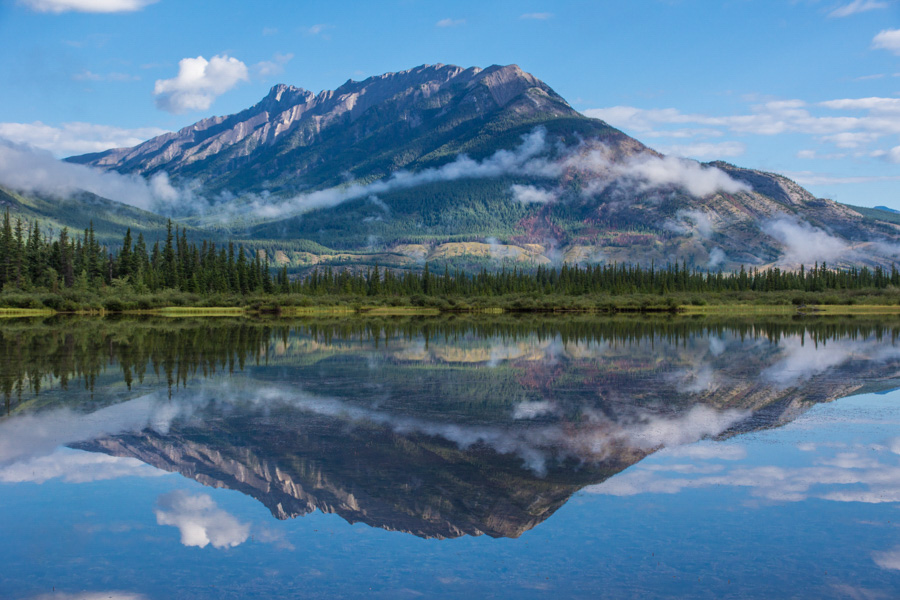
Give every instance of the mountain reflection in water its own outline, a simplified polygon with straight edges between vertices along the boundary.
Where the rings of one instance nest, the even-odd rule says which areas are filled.
[[[879,391],[897,387],[900,323],[888,326],[859,321],[777,321],[761,325],[688,320],[600,319],[470,319],[301,321],[263,320],[55,320],[14,323],[0,331],[1,384],[8,414],[0,423],[0,466],[8,468],[44,458],[60,446],[131,459],[188,477],[208,486],[237,490],[259,500],[280,520],[320,511],[339,514],[345,520],[436,539],[476,535],[516,537],[547,519],[578,490],[601,483],[659,449],[785,424],[813,405],[863,391]],[[166,498],[169,508],[181,500]]]

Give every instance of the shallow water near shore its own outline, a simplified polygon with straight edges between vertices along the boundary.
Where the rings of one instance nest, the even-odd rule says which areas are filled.
[[[5,403],[0,425],[0,597],[13,599],[322,597],[891,598],[900,587],[900,393],[900,319],[840,318],[747,320],[676,317],[473,317],[300,319],[254,318],[79,318],[9,319],[0,330],[0,389]]]

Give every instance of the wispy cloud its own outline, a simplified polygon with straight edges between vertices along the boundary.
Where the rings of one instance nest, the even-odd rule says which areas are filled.
[[[557,198],[555,192],[548,190],[535,187],[537,186],[516,184],[511,186],[511,191],[513,195],[513,199],[524,204],[546,204],[555,201]]]
[[[131,12],[139,10],[158,1],[159,0],[19,0],[19,3],[33,10],[40,12],[60,13],[67,12],[106,13]]]
[[[305,35],[312,36],[318,36],[325,40],[329,40],[330,36],[327,32],[333,28],[333,25],[322,23],[303,28],[302,31]]]
[[[827,14],[832,18],[839,18],[848,17],[857,14],[874,10],[889,8],[889,3],[884,1],[876,0],[854,0],[848,4],[838,7]]]
[[[744,154],[746,150],[746,145],[740,142],[730,141],[729,142],[713,143],[708,143],[700,142],[691,144],[677,145],[669,145],[657,147],[663,153],[682,157],[698,159],[717,159],[740,156]]]
[[[642,191],[665,187],[678,187],[699,198],[721,191],[732,193],[750,190],[749,185],[733,180],[722,170],[703,166],[692,160],[643,154],[617,161],[610,158],[608,149],[603,146],[576,146],[565,151],[561,157],[555,159],[547,158],[551,150],[558,150],[546,140],[546,130],[538,128],[523,137],[521,145],[513,150],[502,150],[478,162],[462,154],[455,160],[438,168],[431,168],[416,172],[399,171],[384,179],[368,184],[352,184],[300,195],[290,199],[262,199],[250,204],[250,212],[260,218],[269,219],[335,206],[349,200],[383,194],[435,182],[477,178],[492,178],[514,175],[553,180],[569,169],[580,171],[589,183],[583,191],[588,195],[598,193],[611,186]],[[523,202],[548,202],[557,198],[555,192],[530,185],[511,189],[514,199]]]
[[[139,76],[118,72],[105,73],[103,74],[91,72],[89,69],[72,75],[72,79],[78,81],[93,81],[100,82],[104,81],[117,82],[131,82],[140,80]]]
[[[674,108],[647,109],[630,106],[617,106],[583,111],[588,116],[601,119],[630,133],[643,137],[694,139],[698,141],[659,148],[666,152],[701,158],[712,158],[716,156],[735,156],[742,152],[742,144],[735,141],[709,143],[704,138],[721,137],[727,134],[738,136],[782,136],[788,134],[799,134],[812,137],[811,143],[827,144],[838,148],[856,150],[855,157],[864,159],[873,156],[873,152],[887,153],[896,143],[890,143],[891,138],[900,141],[900,99],[889,97],[865,97],[861,98],[841,98],[813,103],[796,99],[780,100],[751,104],[748,112],[725,115],[686,113]],[[829,153],[807,152],[805,158],[815,158]]]
[[[532,12],[523,14],[518,18],[528,20],[547,20],[553,18],[553,13],[545,12]]]
[[[61,448],[48,455],[29,458],[6,466],[0,466],[0,482],[11,483],[27,482],[42,483],[55,478],[70,483],[81,483],[114,479],[125,477],[150,477],[165,476],[166,472],[149,466],[134,457],[116,457],[103,454]]]
[[[28,600],[147,600],[146,596],[142,594],[122,591],[110,590],[95,592],[78,592],[74,593],[60,592],[56,592],[48,594],[43,594],[29,598]]]
[[[157,80],[154,87],[157,107],[165,111],[178,114],[193,111],[208,109],[216,98],[235,87],[239,83],[248,80],[248,68],[241,60],[225,55],[215,55],[208,61],[202,56],[180,59],[178,74],[172,79]]]
[[[113,172],[106,172],[80,165],[59,161],[48,152],[0,140],[0,183],[17,191],[34,192],[64,197],[83,190],[105,198],[147,210],[167,210],[179,205],[195,204],[190,190],[174,188],[169,182],[168,176],[162,172],[147,180],[135,175],[123,175]]]
[[[900,29],[895,29],[893,30],[884,30],[878,33],[872,40],[872,49],[881,49],[889,51],[900,56]]]
[[[256,76],[262,78],[266,78],[278,75],[284,72],[284,68],[294,57],[294,53],[275,53],[272,59],[268,61],[261,61],[253,66],[253,71]]]
[[[793,266],[825,261],[832,262],[844,256],[849,251],[849,244],[845,241],[805,222],[792,217],[782,216],[765,222],[762,226],[763,231],[780,242],[785,250],[780,261],[784,266]]]
[[[22,144],[54,153],[59,156],[65,156],[102,151],[112,148],[133,146],[153,137],[166,133],[168,131],[154,127],[129,129],[90,123],[76,122],[64,123],[58,126],[53,126],[37,121],[32,123],[18,123],[8,122],[0,123],[0,138],[18,144]]]
[[[446,18],[438,21],[435,25],[442,28],[453,27],[464,25],[467,21],[464,19],[456,19]]]
[[[783,174],[803,186],[824,185],[834,185],[900,181],[900,175],[895,176],[891,175],[881,176],[847,176],[828,173],[822,173],[810,171],[788,171]]]

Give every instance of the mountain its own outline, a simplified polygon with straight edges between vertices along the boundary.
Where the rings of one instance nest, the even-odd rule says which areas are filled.
[[[290,192],[345,183],[348,179],[369,181],[389,175],[400,168],[414,170],[438,164],[464,151],[478,157],[515,142],[535,125],[559,120],[556,130],[570,138],[577,135],[596,137],[640,151],[645,147],[601,121],[584,118],[543,82],[513,65],[483,69],[438,64],[369,78],[360,82],[350,80],[335,90],[318,93],[282,84],[274,86],[266,97],[252,107],[235,115],[204,119],[177,132],[159,136],[137,146],[70,158],[71,162],[148,176],[164,170],[172,178],[191,179],[201,182],[207,190],[243,193],[250,191]]]
[[[133,458],[213,487],[233,489],[259,500],[276,518],[287,519],[319,510],[356,522],[424,537],[492,536],[517,537],[547,519],[583,486],[601,482],[664,447],[711,437],[719,439],[787,424],[818,403],[897,387],[899,351],[887,343],[900,329],[882,319],[695,319],[590,318],[440,318],[408,321],[382,320],[177,319],[165,321],[131,318],[97,321],[17,320],[0,328],[0,392],[13,419],[0,420],[0,439],[17,439],[4,447],[4,461],[47,453],[49,439],[83,450]],[[25,415],[28,435],[18,433]]]
[[[668,262],[681,259],[697,267],[733,269],[742,265],[795,267],[817,261],[837,265],[890,265],[900,251],[900,224],[893,213],[874,209],[859,209],[816,197],[783,176],[716,162],[702,164],[664,156],[602,121],[580,114],[546,84],[515,65],[471,68],[437,64],[373,77],[319,93],[279,84],[255,106],[234,115],[210,118],[135,146],[69,158],[70,162],[122,173],[151,177],[165,172],[175,184],[197,189],[206,202],[201,209],[179,215],[184,223],[225,233],[265,252],[276,262],[298,269],[321,265],[373,264],[412,269],[430,260],[474,268],[502,262],[532,265],[564,262]]]
[[[278,520],[299,517],[317,510],[359,523],[427,538],[452,538],[468,535],[516,538],[546,520],[584,486],[601,483],[665,446],[704,436],[725,438],[789,423],[817,404],[854,394],[896,386],[895,362],[870,358],[878,339],[829,338],[844,360],[798,372],[796,359],[816,353],[804,350],[796,334],[779,343],[724,333],[713,342],[689,326],[682,339],[659,336],[617,346],[520,340],[520,344],[498,343],[500,338],[481,340],[483,347],[440,336],[430,338],[427,350],[419,340],[392,339],[379,358],[372,356],[370,343],[351,337],[308,345],[309,339],[289,338],[269,364],[246,369],[247,382],[207,380],[186,390],[192,401],[180,404],[179,417],[164,426],[105,435],[71,445],[78,449],[132,458],[212,487],[236,490],[261,502]],[[475,395],[484,391],[478,372],[493,363],[488,380],[504,380],[506,396],[490,393],[486,402]],[[709,354],[719,344],[720,356]],[[127,401],[116,410],[127,412]]]
[[[141,232],[150,241],[166,237],[166,219],[159,215],[101,197],[89,192],[82,192],[62,197],[50,194],[20,192],[0,186],[0,212],[6,211],[28,222],[37,221],[44,233],[57,232],[66,227],[76,236],[93,225],[97,239],[102,243],[110,245],[120,244],[127,229],[131,229],[135,237]]]

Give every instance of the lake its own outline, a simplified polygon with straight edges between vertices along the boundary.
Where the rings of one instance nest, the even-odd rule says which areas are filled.
[[[7,319],[0,322],[0,392],[5,400],[0,425],[0,599],[319,598],[895,598],[900,583],[900,318],[763,318],[462,316],[433,318],[85,318]]]

